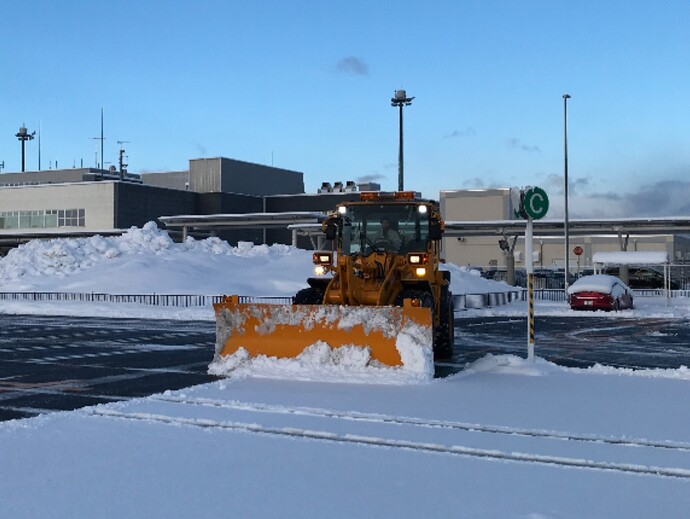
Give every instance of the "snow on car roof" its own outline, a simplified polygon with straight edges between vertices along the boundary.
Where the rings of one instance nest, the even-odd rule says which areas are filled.
[[[571,294],[582,292],[590,292],[588,291],[610,294],[613,286],[617,283],[626,288],[628,288],[620,279],[614,276],[603,274],[596,274],[594,275],[584,276],[569,286],[567,292]]]

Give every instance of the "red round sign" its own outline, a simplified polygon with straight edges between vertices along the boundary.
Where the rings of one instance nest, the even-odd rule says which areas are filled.
[[[575,246],[573,250],[574,254],[578,256],[583,254],[584,250],[581,246]]]

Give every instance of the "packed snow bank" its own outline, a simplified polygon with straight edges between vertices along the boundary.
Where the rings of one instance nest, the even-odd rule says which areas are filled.
[[[450,263],[446,263],[441,266],[441,269],[451,272],[451,292],[456,295],[465,294],[482,294],[494,292],[506,292],[520,290],[522,288],[509,285],[503,281],[499,282],[483,278],[478,270],[467,268],[469,267],[460,266]]]
[[[597,375],[610,375],[681,380],[690,381],[690,369],[685,366],[669,369],[660,368],[648,369],[635,369],[615,367],[598,364],[585,368],[566,367],[555,364],[539,357],[535,357],[534,362],[514,355],[500,355],[488,354],[480,359],[468,365],[462,372],[462,376],[479,373],[507,374],[529,376],[547,376],[562,373]]]
[[[6,257],[0,259],[0,283],[3,291],[37,291],[133,293],[207,294],[211,295],[233,293],[262,296],[290,296],[306,285],[306,280],[312,273],[311,252],[284,245],[256,245],[241,242],[236,248],[217,238],[198,240],[189,237],[183,244],[173,242],[165,231],[158,229],[154,222],[149,222],[142,228],[133,227],[121,236],[39,240],[33,240],[10,251]]]
[[[33,240],[10,251],[6,257],[0,259],[0,285],[3,291],[52,292],[97,292],[117,294],[134,293],[201,294],[211,295],[232,294],[263,296],[291,296],[307,286],[306,279],[314,275],[311,252],[285,245],[256,245],[246,242],[234,247],[216,237],[197,241],[191,237],[181,244],[173,242],[165,231],[158,228],[153,221],[140,228],[132,227],[120,237],[61,238],[46,240]],[[480,278],[479,272],[448,264],[443,267],[452,272],[451,290],[456,294],[511,290],[508,285]]]
[[[254,377],[227,379],[124,402],[116,402],[24,420],[0,423],[0,464],[7,476],[0,478],[3,517],[225,517],[230,510],[235,517],[323,517],[348,519],[360,517],[543,517],[574,518],[646,517],[685,518],[690,507],[690,417],[687,406],[688,382],[625,374],[613,367],[610,376],[554,365],[537,358],[534,364],[513,356],[493,356],[474,363],[457,375],[418,385],[374,384],[330,383],[289,379],[269,380]],[[440,481],[453,491],[439,492]],[[223,491],[217,488],[222,473]]]

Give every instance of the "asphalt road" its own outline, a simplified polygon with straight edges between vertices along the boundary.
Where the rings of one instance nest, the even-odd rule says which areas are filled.
[[[561,365],[572,367],[587,367],[598,363],[617,367],[640,368],[677,368],[683,365],[690,366],[690,323],[684,320],[654,319],[618,319],[612,315],[607,317],[538,317],[535,321],[535,355]],[[464,365],[489,353],[498,354],[512,354],[527,357],[527,318],[487,317],[483,318],[465,318],[456,320],[456,333],[454,364]]]
[[[13,316],[0,315],[0,421],[33,416],[45,412],[74,409],[89,405],[144,396],[216,380],[205,372],[213,355],[215,332],[214,322],[202,322],[68,317]],[[657,319],[636,320],[589,317],[540,317],[536,322],[535,354],[561,365],[583,367],[599,363],[613,366],[638,368],[690,366],[690,327],[686,321]],[[462,370],[465,365],[489,353],[526,356],[526,319],[494,317],[458,319],[456,325],[455,356],[451,362],[437,364],[437,377]]]
[[[46,411],[67,410],[95,404],[144,396],[170,389],[176,389],[215,380],[205,372],[214,352],[215,329],[213,323],[207,322],[24,316],[0,316],[0,420],[29,417]]]

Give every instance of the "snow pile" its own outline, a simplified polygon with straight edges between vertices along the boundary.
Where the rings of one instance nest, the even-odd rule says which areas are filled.
[[[370,348],[355,346],[347,346],[332,348],[325,342],[319,341],[308,347],[299,355],[293,358],[279,358],[263,355],[251,356],[245,348],[239,348],[234,354],[225,356],[215,355],[209,367],[208,374],[235,379],[242,379],[247,377],[334,383],[401,384],[428,383],[433,379],[433,363],[432,356],[421,353],[428,348],[418,348],[416,353],[411,353],[415,346],[407,338],[402,340],[402,347],[411,363],[398,367],[390,367],[371,361]],[[418,372],[417,369],[426,369],[426,372]]]
[[[4,291],[57,291],[123,293],[168,293],[213,294],[234,293],[267,296],[291,295],[305,286],[312,269],[310,252],[283,245],[255,245],[251,243],[241,243],[234,247],[215,237],[202,240],[188,238],[184,244],[174,243],[165,231],[158,229],[155,223],[149,222],[142,228],[133,227],[121,236],[39,240],[33,240],[10,251],[6,257],[0,259],[0,283]]]
[[[467,366],[460,375],[463,377],[479,373],[507,374],[511,375],[534,376],[544,376],[561,369],[560,367],[541,358],[537,357],[532,361],[513,355],[496,355],[489,353],[480,359]]]
[[[87,238],[61,238],[49,240],[33,240],[10,251],[6,257],[0,259],[0,285],[3,291],[48,291],[71,292],[198,294],[216,295],[229,294],[264,296],[291,296],[307,286],[306,279],[314,275],[311,252],[280,244],[264,245],[242,242],[234,247],[216,237],[197,241],[190,237],[182,244],[173,242],[165,231],[157,228],[155,222],[149,222],[141,228],[133,227],[121,236],[111,237],[96,236]],[[509,285],[481,278],[479,272],[447,263],[443,268],[452,272],[451,289],[455,294],[503,291],[513,289]]]
[[[451,263],[446,263],[441,266],[441,270],[445,270],[451,272],[451,292],[456,295],[465,294],[481,294],[495,292],[505,292],[519,290],[519,288],[509,285],[503,281],[499,282],[484,278],[478,270],[456,265]]]

